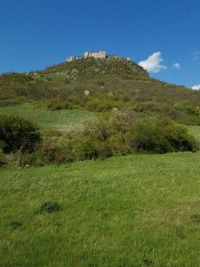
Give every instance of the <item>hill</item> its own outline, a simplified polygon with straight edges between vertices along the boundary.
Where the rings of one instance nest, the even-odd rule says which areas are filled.
[[[74,80],[82,78],[83,79],[87,79],[92,77],[95,78],[101,78],[102,76],[113,75],[123,79],[142,79],[150,77],[148,74],[142,67],[131,61],[123,58],[108,57],[104,59],[86,58],[82,58],[68,62],[67,61],[63,63],[49,67],[40,73],[49,74],[56,73],[64,76],[67,78]]]
[[[126,109],[133,110],[147,117],[166,116],[185,124],[196,125],[200,125],[200,109],[199,105],[200,97],[200,92],[185,88],[185,87],[168,84],[149,77],[148,73],[144,69],[133,62],[120,58],[111,57],[104,59],[95,59],[91,58],[74,60],[70,62],[66,62],[46,68],[45,70],[22,74],[13,73],[0,76],[0,106],[5,106],[27,102],[35,102],[51,110],[64,109],[82,109],[101,112],[116,109]]]
[[[0,201],[1,217],[0,224],[1,248],[0,253],[1,265],[7,267],[78,266],[139,266],[143,267],[148,266],[199,266],[199,242],[200,234],[199,189],[200,153],[197,148],[200,143],[200,119],[199,108],[200,92],[174,85],[167,84],[149,77],[146,71],[133,62],[117,58],[108,58],[104,60],[80,59],[62,63],[37,72],[4,74],[0,76],[0,125],[2,133],[0,143]],[[33,144],[32,140],[27,133],[38,133],[38,143],[30,150],[22,150],[24,141]],[[22,145],[8,154],[4,145],[13,144],[13,140]],[[168,118],[190,125],[186,127],[171,122]],[[157,154],[150,154],[171,152],[175,153]],[[114,112],[99,113],[110,110]]]

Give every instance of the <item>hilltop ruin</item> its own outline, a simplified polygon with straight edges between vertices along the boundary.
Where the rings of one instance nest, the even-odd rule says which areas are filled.
[[[107,55],[105,51],[100,51],[94,52],[89,51],[85,52],[83,56],[70,56],[67,60],[68,62],[72,61],[76,59],[80,59],[85,58],[85,59],[89,58],[104,59],[108,56]]]

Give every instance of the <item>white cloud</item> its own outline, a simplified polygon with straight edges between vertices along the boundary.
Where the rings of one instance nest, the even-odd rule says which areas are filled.
[[[199,85],[195,85],[191,88],[195,90],[200,90],[200,84]]]
[[[177,62],[173,64],[173,68],[176,69],[180,69],[181,66],[180,63]]]
[[[138,64],[143,67],[143,68],[149,72],[157,73],[161,71],[162,70],[168,69],[167,68],[166,66],[161,64],[162,60],[163,61],[161,52],[157,51],[159,52],[156,52],[151,55],[145,60],[144,61],[140,61]]]

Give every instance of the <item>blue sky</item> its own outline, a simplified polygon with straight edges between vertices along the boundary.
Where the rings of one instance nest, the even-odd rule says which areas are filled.
[[[168,82],[185,85],[189,87],[200,84],[200,0],[102,0],[100,1],[90,0],[0,0],[0,73],[15,71],[19,72],[40,69],[65,60],[66,57],[72,55],[78,55],[88,50],[105,50],[109,53],[118,54],[125,57],[131,57],[135,62],[139,62],[149,70],[151,76]]]

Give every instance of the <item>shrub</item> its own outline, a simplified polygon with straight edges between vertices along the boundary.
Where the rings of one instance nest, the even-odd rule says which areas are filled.
[[[38,147],[37,151],[34,154],[34,158],[32,158],[33,162],[37,163],[37,165],[42,165],[51,163],[55,163],[55,164],[59,163],[63,163],[72,161],[74,159],[73,154],[72,147],[69,141],[65,139],[65,143],[61,137],[61,140],[57,140],[53,138],[47,138],[43,140],[43,141]]]
[[[187,129],[168,120],[164,119],[145,121],[141,119],[132,112],[112,112],[101,116],[98,120],[88,123],[83,133],[79,135],[75,142],[76,151],[76,155],[82,155],[81,159],[95,158],[112,156],[114,154],[122,154],[142,152],[157,153],[161,153],[183,151],[197,151],[197,144],[194,138],[188,134]]]
[[[127,149],[126,145],[124,141],[124,135],[128,130],[132,123],[134,123],[137,119],[135,113],[131,112],[113,112],[109,113],[104,113],[98,120],[87,122],[85,128],[82,132],[77,134],[72,137],[74,144],[74,157],[79,160],[103,158],[112,156],[114,154],[127,154]]]
[[[36,143],[39,142],[40,138],[40,133],[38,132],[38,128],[32,124],[32,123],[21,118],[16,117],[12,116],[0,116],[0,140],[3,144],[3,149],[4,153],[8,153],[17,151],[19,150],[23,152],[27,151],[29,152],[33,151],[34,148]]]
[[[45,137],[41,139],[41,141],[35,148],[34,152],[32,153],[18,153],[12,154],[13,158],[12,161],[17,166],[23,167],[29,165],[38,166],[42,166],[50,164],[58,164],[63,163],[70,162],[74,160],[74,155],[72,145],[71,145],[69,140],[64,140],[63,136],[50,137],[52,136],[45,136]]]
[[[139,123],[129,131],[126,135],[126,142],[131,152],[148,152],[161,153],[165,153],[171,151],[169,142],[165,139],[160,128],[150,124]]]
[[[187,129],[168,120],[158,120],[156,121],[146,122],[142,122],[138,123],[127,133],[126,137],[126,141],[129,145],[132,151],[139,152],[165,153],[167,152],[190,151],[197,151],[197,144],[195,140],[192,136],[188,134]]]
[[[72,132],[68,134],[63,134],[59,132],[55,134],[50,132],[44,136],[41,142],[37,145],[37,149],[32,154],[24,153],[14,153],[22,157],[17,159],[20,166],[33,165],[42,165],[52,163],[54,164],[80,160],[103,158],[109,157],[113,155],[124,155],[134,153],[162,153],[182,151],[197,151],[197,144],[194,138],[188,134],[187,129],[169,120],[163,119],[154,119],[147,121],[139,117],[133,112],[119,112],[118,111],[104,114],[95,120],[85,123],[85,127],[82,131]]]
[[[84,137],[80,139],[82,140],[80,141],[76,140],[76,141],[74,144],[74,159],[77,160],[84,160],[91,159],[104,158],[112,156],[112,149],[111,145],[107,142],[95,139],[92,139]]]
[[[95,146],[96,146],[96,142],[93,141],[89,138],[84,137],[86,136],[82,136],[80,140],[77,139],[77,136],[74,142],[73,147],[74,156],[75,160],[82,160],[93,159],[97,159],[99,156],[99,154]]]
[[[175,125],[173,128],[173,125],[167,125],[165,128],[165,136],[168,141],[173,148],[174,151],[196,151],[197,149],[197,144],[194,138],[188,133],[187,129],[181,126]]]

